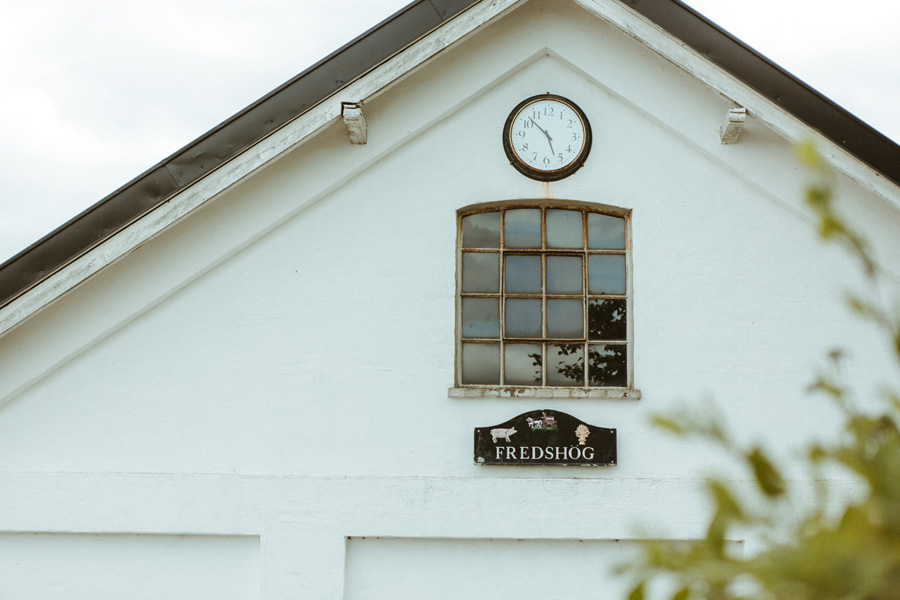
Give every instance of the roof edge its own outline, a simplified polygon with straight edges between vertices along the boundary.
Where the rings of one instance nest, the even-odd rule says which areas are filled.
[[[176,152],[0,265],[0,310],[139,219],[147,215],[214,170],[306,112],[451,19],[484,0],[416,0]],[[853,156],[887,180],[900,187],[900,146],[678,0],[616,0],[615,4],[627,7],[681,42]]]
[[[709,61],[735,76],[755,91],[803,122],[895,184],[900,186],[900,146],[895,142],[711,21],[678,0],[618,0],[680,40]]]
[[[0,309],[45,280],[51,275],[159,206],[204,176],[296,118],[445,22],[475,4],[479,0],[416,0],[393,14],[161,161],[4,262],[0,266]]]

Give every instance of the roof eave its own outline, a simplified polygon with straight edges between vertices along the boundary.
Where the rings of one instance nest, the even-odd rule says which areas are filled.
[[[475,4],[477,0],[418,0],[413,2],[149,169],[0,265],[0,309],[79,257],[155,209],[200,179],[304,113],[439,26]]]
[[[0,266],[0,311],[5,311],[9,305],[120,232],[166,204],[230,161],[307,113],[450,20],[480,2],[480,0],[417,0],[328,56],[103,199]],[[683,43],[689,49],[731,75],[866,165],[873,172],[900,186],[900,146],[861,121],[677,0],[618,0],[623,5]],[[56,290],[44,300],[8,319],[0,331],[5,331],[62,293]],[[495,15],[518,0],[493,1],[485,14]],[[575,0],[580,4],[600,4],[595,0]]]

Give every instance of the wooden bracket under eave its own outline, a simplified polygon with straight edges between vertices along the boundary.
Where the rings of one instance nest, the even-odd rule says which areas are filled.
[[[725,123],[722,128],[721,135],[721,143],[724,145],[736,144],[743,129],[746,117],[746,109],[742,107],[740,108],[734,108],[729,110]]]
[[[362,110],[362,102],[341,102],[341,114],[348,133],[349,139],[352,144],[363,145],[367,143],[367,125]]]

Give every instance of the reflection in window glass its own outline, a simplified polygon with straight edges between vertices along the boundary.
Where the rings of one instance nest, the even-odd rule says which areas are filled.
[[[588,249],[601,249],[624,250],[626,242],[625,235],[625,220],[621,217],[597,213],[588,213]]]
[[[589,344],[589,384],[593,386],[614,386],[619,387],[627,385],[627,361],[626,346],[621,344],[613,345]]]
[[[624,295],[626,290],[626,279],[625,256],[618,254],[595,254],[589,256],[588,262],[589,266],[588,280],[589,284],[589,293],[594,294],[617,294]]]
[[[511,207],[461,216],[459,240],[459,385],[495,386],[630,387],[629,363],[629,310],[627,258],[628,248],[627,215],[557,205],[552,207]]]
[[[542,384],[542,344],[511,344],[504,345],[504,383],[508,385],[526,385],[531,386]]]
[[[508,248],[542,248],[541,223],[541,209],[516,209],[505,211],[504,224],[504,245]]]
[[[547,374],[547,385],[552,386],[584,386],[583,344],[578,344],[548,345]]]
[[[540,338],[542,334],[542,312],[541,299],[525,299],[511,298],[506,300],[505,327],[505,335],[514,338]]]
[[[499,292],[500,276],[499,253],[486,253],[464,252],[462,262],[462,292]]]
[[[542,261],[540,255],[506,255],[505,287],[507,293],[523,293],[540,294],[542,289]]]
[[[553,338],[584,338],[584,315],[583,300],[569,299],[547,299],[547,336]]]
[[[549,255],[547,259],[547,294],[582,294],[584,289],[583,280],[583,256],[557,256]]]
[[[466,248],[500,248],[500,213],[496,212],[486,212],[469,215],[462,219],[462,245]]]
[[[582,211],[553,209],[547,209],[546,214],[547,244],[548,248],[584,248],[584,237],[582,229],[583,215]]]
[[[618,340],[625,341],[627,333],[626,304],[625,299],[590,299],[588,309],[589,340]]]
[[[480,384],[495,385],[500,383],[500,345],[496,343],[462,343],[462,384]]]
[[[462,332],[464,338],[499,338],[499,301],[494,298],[462,298]]]

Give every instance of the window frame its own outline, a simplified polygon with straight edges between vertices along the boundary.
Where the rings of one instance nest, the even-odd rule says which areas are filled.
[[[567,200],[523,199],[474,204],[458,209],[456,217],[456,262],[454,384],[448,391],[449,397],[531,397],[554,398],[607,398],[640,399],[640,391],[634,387],[634,331],[631,209],[593,202]],[[623,218],[625,223],[625,255],[626,351],[626,385],[619,387],[603,387],[586,385],[574,386],[483,384],[462,384],[462,303],[464,296],[462,290],[462,263],[463,259],[462,230],[463,218],[473,214],[492,212],[519,208],[542,209],[542,239],[547,209],[571,209],[609,215]],[[509,254],[540,254],[545,261],[547,256],[572,254],[564,249],[547,249],[545,241],[540,249],[515,249]],[[503,370],[503,347],[511,338],[503,333],[501,318],[499,343],[501,347],[501,375]],[[498,252],[502,264],[507,249],[501,244]],[[593,294],[585,287],[581,296],[586,302]],[[553,338],[544,337],[543,343],[546,348],[554,343]],[[498,296],[502,306],[505,293],[502,283]],[[585,322],[585,344],[589,344],[588,322]],[[586,248],[580,252],[586,262],[590,254]]]

